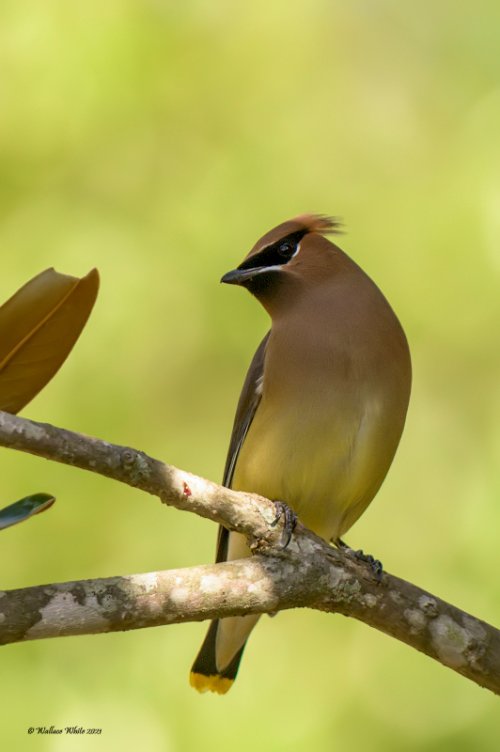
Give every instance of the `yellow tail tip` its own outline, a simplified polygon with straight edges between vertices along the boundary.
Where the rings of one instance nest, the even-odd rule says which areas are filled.
[[[222,695],[227,693],[231,687],[234,680],[218,675],[212,675],[208,676],[201,674],[192,672],[190,675],[190,685],[199,692],[202,693],[209,691]]]

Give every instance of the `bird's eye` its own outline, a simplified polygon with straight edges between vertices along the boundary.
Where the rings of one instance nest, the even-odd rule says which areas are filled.
[[[291,243],[289,242],[285,242],[281,244],[280,244],[278,248],[278,252],[280,255],[288,258],[292,253],[293,251],[293,247]]]

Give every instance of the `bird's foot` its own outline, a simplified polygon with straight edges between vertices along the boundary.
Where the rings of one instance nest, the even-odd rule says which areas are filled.
[[[351,548],[343,541],[340,538],[335,541],[336,545],[344,551],[348,555],[354,558],[358,561],[360,561],[369,565],[372,572],[378,582],[382,581],[383,571],[383,566],[380,560],[376,559],[371,554],[366,554],[361,550],[354,550]]]
[[[382,579],[383,571],[383,566],[380,560],[376,559],[370,554],[365,554],[362,550],[358,550],[354,552],[355,558],[359,561],[366,563],[369,565],[375,577],[379,583]]]
[[[288,546],[297,523],[297,516],[293,510],[285,503],[281,501],[274,501],[276,512],[276,516],[271,524],[272,528],[276,526],[282,517],[284,517],[283,532],[281,542],[282,548],[284,549]]]

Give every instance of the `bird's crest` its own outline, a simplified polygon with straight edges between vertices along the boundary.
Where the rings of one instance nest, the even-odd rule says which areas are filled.
[[[292,222],[302,225],[308,233],[316,233],[325,235],[330,234],[341,234],[343,224],[340,218],[331,216],[314,214],[304,214],[293,219]]]

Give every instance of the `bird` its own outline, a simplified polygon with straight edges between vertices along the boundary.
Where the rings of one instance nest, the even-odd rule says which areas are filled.
[[[304,525],[329,542],[345,547],[341,537],[350,529],[376,495],[388,471],[401,438],[410,397],[412,373],[409,347],[403,328],[382,292],[354,260],[325,236],[341,232],[339,219],[317,214],[304,214],[276,226],[257,242],[237,268],[223,275],[221,282],[246,288],[262,305],[271,318],[271,327],[256,351],[246,375],[235,416],[222,484],[235,490],[255,493],[286,505]],[[249,615],[213,620],[190,673],[190,683],[196,690],[226,694],[235,680],[246,642],[260,615]],[[244,536],[219,527],[216,562],[230,561],[252,555]]]

